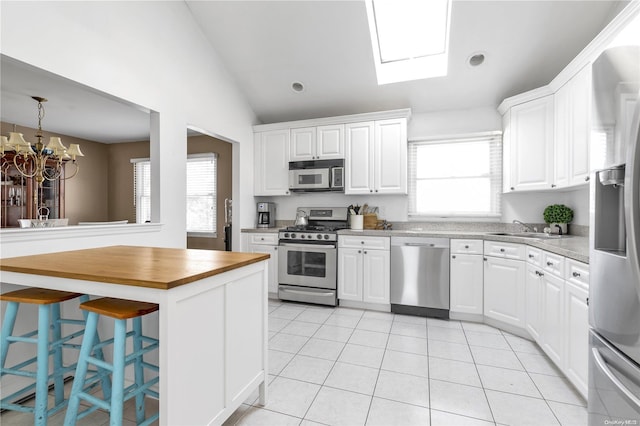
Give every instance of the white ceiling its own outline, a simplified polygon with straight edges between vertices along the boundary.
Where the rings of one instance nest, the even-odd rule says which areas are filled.
[[[496,107],[504,98],[546,84],[583,49],[612,18],[625,2],[609,1],[454,1],[451,22],[449,73],[447,77],[377,86],[364,1],[200,1],[186,1],[195,20],[211,43],[212,48],[235,78],[261,122],[265,123],[411,107],[414,113],[480,107]],[[148,111],[1,55],[1,120],[29,127],[37,126],[36,104],[30,96],[48,97],[43,128],[49,131],[107,143],[145,139],[149,134]],[[474,68],[467,65],[468,56],[481,51],[487,56],[484,64]],[[290,88],[294,81],[304,82],[305,90],[298,94]]]

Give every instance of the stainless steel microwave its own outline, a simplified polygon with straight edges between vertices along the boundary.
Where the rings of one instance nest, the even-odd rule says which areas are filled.
[[[295,192],[320,192],[327,191],[344,192],[344,160],[325,160],[309,161],[289,162],[289,190]]]

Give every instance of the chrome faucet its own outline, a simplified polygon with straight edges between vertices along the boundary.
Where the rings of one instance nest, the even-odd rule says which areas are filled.
[[[521,225],[524,229],[524,232],[537,232],[537,228],[536,227],[532,227],[518,220],[513,220],[513,223]]]

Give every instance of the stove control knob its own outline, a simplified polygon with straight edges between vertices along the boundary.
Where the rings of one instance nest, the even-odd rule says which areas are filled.
[[[317,237],[317,239],[322,239],[322,235],[320,234],[318,234]]]
[[[291,238],[295,239],[296,238],[296,234],[294,233],[292,233],[291,236]]]
[[[325,240],[328,240],[329,239],[329,235],[327,234],[325,234],[324,237]]]
[[[289,233],[285,233],[284,236],[285,238],[289,238],[290,234]]]

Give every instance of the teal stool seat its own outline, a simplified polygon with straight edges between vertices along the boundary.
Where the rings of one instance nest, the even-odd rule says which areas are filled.
[[[110,412],[110,426],[122,426],[124,402],[135,397],[136,405],[136,425],[149,425],[160,417],[158,411],[147,418],[145,415],[144,400],[145,395],[158,399],[160,394],[150,388],[159,382],[158,375],[145,382],[144,368],[158,373],[158,367],[144,361],[143,356],[147,353],[158,348],[159,340],[142,335],[142,317],[159,309],[157,304],[110,298],[101,298],[82,303],[79,308],[88,312],[86,326],[64,424],[71,426],[79,419],[100,408]],[[103,400],[88,392],[92,380],[86,378],[89,364],[111,372],[111,394]],[[114,319],[114,338],[100,342],[94,339],[100,314]],[[108,345],[113,345],[113,364],[108,364],[104,360],[91,356],[92,351],[100,350]],[[132,364],[136,382],[125,388],[124,378],[125,366]],[[132,352],[126,355],[126,338],[132,338]],[[92,405],[83,411],[79,412],[81,399]],[[132,325],[132,331],[127,332],[127,322],[130,318]]]
[[[84,302],[90,298],[83,294],[38,288],[27,288],[10,292],[0,295],[0,300],[7,302],[7,307],[1,332],[0,345],[0,377],[11,375],[35,379],[33,382],[8,395],[4,395],[0,402],[0,409],[34,413],[34,424],[38,426],[46,425],[49,417],[66,406],[67,401],[64,397],[64,375],[75,370],[77,364],[63,365],[63,348],[80,349],[80,344],[74,344],[71,340],[83,335],[85,321],[61,318],[60,303],[77,298]],[[13,334],[19,308],[21,304],[32,304],[38,306],[38,328],[17,337]],[[10,367],[6,366],[10,345],[15,343],[27,343],[36,344],[37,350],[36,356]],[[48,398],[49,385],[53,382],[55,398],[53,407],[49,409]],[[62,324],[74,324],[76,331],[62,336]],[[35,392],[35,403],[32,407],[16,401],[27,400]],[[53,371],[49,369],[50,357],[53,362]],[[103,382],[103,386],[109,387],[109,382]],[[108,376],[102,375],[104,381]],[[30,366],[35,365],[35,371]]]

